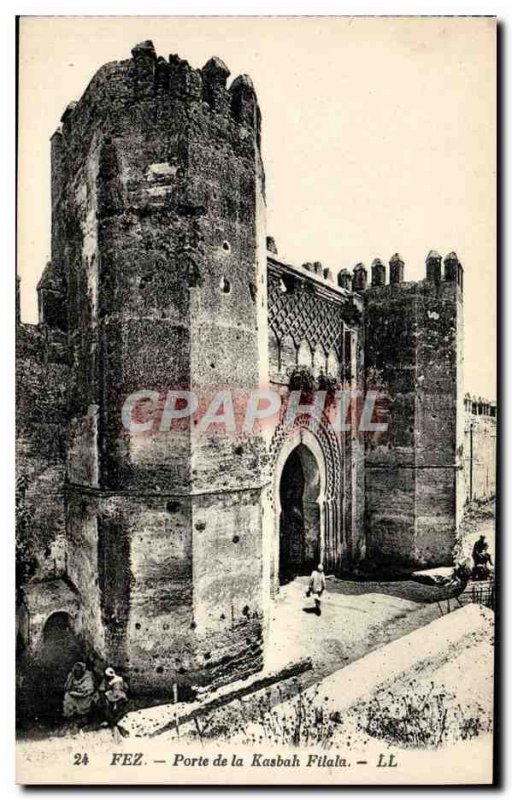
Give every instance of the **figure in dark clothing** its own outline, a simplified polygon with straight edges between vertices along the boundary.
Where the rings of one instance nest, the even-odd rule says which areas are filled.
[[[86,668],[86,664],[82,662],[76,662],[73,667],[66,680],[63,707],[63,713],[66,718],[85,718],[90,714],[93,703],[96,698],[96,690],[92,673]]]
[[[486,580],[491,574],[492,559],[488,551],[488,544],[484,535],[481,535],[474,545],[472,553],[473,563],[473,569],[472,576],[474,580]]]

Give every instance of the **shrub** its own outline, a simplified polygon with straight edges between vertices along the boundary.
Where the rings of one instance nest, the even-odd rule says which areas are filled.
[[[474,710],[464,709],[457,703],[455,695],[446,691],[443,685],[436,689],[433,681],[426,691],[412,680],[404,693],[381,692],[367,704],[365,722],[359,724],[369,735],[395,745],[419,748],[423,747],[436,748],[446,741],[475,738],[482,732],[490,730],[491,720],[480,705],[476,705]]]

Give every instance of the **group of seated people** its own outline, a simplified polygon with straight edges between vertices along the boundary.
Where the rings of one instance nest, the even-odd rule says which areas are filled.
[[[98,681],[93,673],[84,662],[75,662],[66,680],[64,692],[63,713],[67,719],[84,720],[95,717],[102,718],[103,722],[112,727],[117,726],[126,709],[127,699],[127,687],[123,678],[111,667],[107,667],[104,671],[103,677]]]

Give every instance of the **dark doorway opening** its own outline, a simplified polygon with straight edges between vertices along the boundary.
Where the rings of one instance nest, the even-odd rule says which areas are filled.
[[[318,501],[320,486],[320,479],[318,465],[314,455],[305,445],[300,444],[290,454],[283,468],[280,481],[280,501],[281,505],[280,528],[279,581],[282,586],[300,575],[309,574],[319,560],[320,542],[320,511]]]
[[[49,617],[44,626],[39,650],[34,658],[28,659],[26,650],[22,648],[18,655],[17,672],[20,682],[17,699],[17,713],[18,723],[21,728],[29,722],[32,726],[38,722],[62,720],[62,704],[66,679],[72,666],[76,661],[84,659],[84,650],[73,631],[69,614],[65,612],[56,612]]]
[[[73,664],[83,657],[83,650],[73,631],[69,614],[65,612],[57,612],[50,616],[44,626],[40,657],[40,661],[57,686],[64,686],[65,680]]]

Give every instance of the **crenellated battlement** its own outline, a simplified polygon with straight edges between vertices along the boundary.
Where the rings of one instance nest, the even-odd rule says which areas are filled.
[[[385,285],[386,281],[386,268],[384,264],[380,258],[375,258],[371,265],[371,280],[372,286],[380,286]]]
[[[482,397],[466,393],[464,397],[464,407],[466,415],[477,417],[481,416],[495,419],[497,414],[497,405],[496,401],[492,401]]]
[[[373,259],[370,269],[370,283],[368,283],[368,271],[364,263],[360,262],[355,265],[351,273],[348,269],[343,268],[338,271],[335,283],[332,269],[323,266],[320,261],[304,262],[300,268],[295,267],[329,283],[347,292],[363,293],[368,289],[374,290],[384,287],[404,285],[404,273],[405,263],[399,253],[394,253],[389,260],[389,281],[386,264],[378,257]],[[463,267],[454,251],[447,254],[444,260],[444,272],[442,268],[443,257],[435,250],[431,250],[428,254],[425,261],[425,281],[435,283],[457,283],[462,293],[463,287]],[[278,257],[278,251],[275,239],[271,236],[267,236],[266,242],[267,250],[271,257]]]
[[[449,282],[456,282],[462,290],[463,288],[463,268],[455,252],[448,253],[444,259],[444,271],[442,271],[442,256],[436,251],[431,249],[426,258],[426,280],[435,283],[439,283],[443,280]]]
[[[321,283],[325,282],[328,288],[336,290],[340,288],[351,291],[351,280],[344,285],[340,280],[338,275],[337,285],[335,282],[333,271],[328,267],[324,267],[321,261],[305,262],[300,266],[287,265],[288,268],[296,271],[303,275],[306,273],[310,273],[313,280],[317,280]],[[266,247],[268,256],[278,262],[278,251],[275,239],[271,236],[266,236]]]
[[[157,56],[152,42],[148,40],[133,46],[130,59],[108,63],[97,71],[80,100],[69,103],[60,119],[62,124],[55,134],[69,137],[76,126],[80,127],[87,118],[96,123],[99,117],[117,117],[122,110],[136,113],[135,107],[156,101],[161,104],[198,106],[202,111],[209,111],[231,123],[256,130],[259,140],[260,116],[254,87],[249,75],[238,75],[227,88],[227,80],[230,74],[229,69],[220,58],[214,56],[200,69],[196,69],[176,54],[170,54],[167,61],[163,56]]]
[[[356,291],[364,291],[367,287],[372,289],[404,283],[404,262],[396,252],[389,261],[389,282],[387,284],[386,267],[380,258],[375,258],[371,265],[371,285],[367,286],[367,270],[363,263],[357,264],[353,271],[352,288]],[[428,254],[425,261],[425,278],[427,282],[438,284],[444,283],[456,283],[463,291],[463,267],[456,253],[452,251],[444,258],[444,272],[442,268],[443,258],[436,250],[431,250]],[[346,270],[342,270],[339,274],[339,280],[343,279],[344,283],[348,284],[348,274]]]

